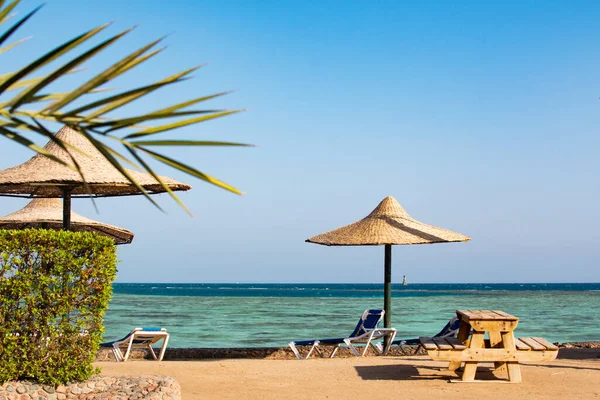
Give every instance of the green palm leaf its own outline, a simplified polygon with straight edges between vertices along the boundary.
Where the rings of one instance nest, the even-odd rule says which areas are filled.
[[[41,8],[41,6],[35,9],[20,20],[9,29],[4,34],[0,35],[0,46],[22,25],[31,17]],[[0,20],[4,18],[0,14]]]
[[[15,82],[28,75],[32,72],[42,67],[86,41],[97,34],[108,26],[107,24],[91,30],[69,41],[58,47],[11,75],[11,77],[4,81],[0,86],[0,94],[2,93]]]
[[[182,140],[156,140],[152,141],[131,141],[131,143],[137,147],[142,146],[222,146],[229,147],[227,146],[242,147],[253,147],[253,145],[241,143],[228,142],[214,141],[204,141]]]
[[[142,147],[137,147],[142,151],[148,154],[152,157],[161,162],[165,164],[188,174],[212,184],[216,186],[224,188],[237,194],[241,194],[243,193],[228,184],[218,179],[206,174],[201,172],[194,168],[181,162],[161,154],[154,152]]]
[[[31,39],[31,37],[27,37],[19,40],[16,42],[10,45],[5,46],[1,48],[0,49],[0,54],[1,54],[12,49],[30,39]]]
[[[150,173],[154,178],[177,203],[187,212],[191,215],[191,212],[179,198],[175,194],[162,180],[149,166],[137,153],[135,150],[128,146],[125,146],[130,153],[145,169],[150,171]]]
[[[62,66],[36,84],[22,91],[6,105],[10,107],[10,111],[15,111],[19,106],[28,102],[42,89],[61,77],[67,72],[72,70],[118,40],[130,31],[129,29],[103,42],[89,50],[73,60]],[[69,92],[65,97],[71,94]]]
[[[155,40],[117,60],[108,68],[98,73],[86,82],[66,92],[47,92],[51,84],[76,71],[85,62],[93,59],[105,49],[125,36],[130,29],[114,35],[94,46],[84,48],[90,39],[107,28],[108,24],[90,30],[64,43],[15,71],[0,71],[0,93],[3,97],[0,107],[0,136],[4,137],[58,162],[65,163],[48,153],[25,135],[29,132],[55,142],[68,153],[78,150],[54,137],[39,121],[45,121],[67,125],[85,135],[104,157],[149,199],[156,204],[126,170],[122,164],[132,165],[152,175],[181,206],[186,207],[161,180],[143,157],[156,160],[168,166],[237,194],[242,194],[239,190],[228,184],[180,161],[147,149],[153,146],[251,146],[246,144],[223,141],[199,140],[177,140],[164,137],[160,140],[145,140],[150,135],[161,134],[236,113],[242,110],[189,110],[188,107],[222,96],[228,92],[200,96],[152,111],[139,114],[121,113],[121,118],[111,118],[112,113],[160,89],[187,80],[190,74],[200,67],[194,67],[136,88],[131,88],[79,105],[69,110],[64,109],[87,95],[104,90],[105,85],[124,73],[142,65],[148,60],[162,52],[165,48],[153,49],[162,39]],[[25,23],[39,11],[38,7],[0,33],[0,55],[24,41],[18,40],[12,44],[3,46],[4,42],[19,32]],[[0,0],[0,24],[6,22],[21,1],[15,0],[7,4],[6,0]],[[37,77],[28,77],[33,73],[52,62],[60,63],[50,73]],[[100,136],[113,139],[116,144],[128,150],[123,154],[115,147],[96,139]],[[38,110],[30,108],[48,101],[52,102]],[[17,92],[12,98],[7,98],[9,91]],[[76,57],[68,57],[75,50],[79,51]],[[169,122],[160,124],[165,118]],[[79,170],[79,166],[75,164],[73,168]]]
[[[162,39],[159,39],[145,46],[119,61],[78,88],[74,90],[58,102],[54,103],[47,107],[44,111],[57,111],[75,100],[82,95],[116,77],[132,68],[132,63],[134,63],[138,57],[147,52],[151,48],[157,44]],[[127,33],[132,29],[129,29],[120,36]]]
[[[43,76],[35,78],[27,79],[22,79],[12,85],[5,90],[5,92],[13,90],[30,86],[39,82],[46,78]],[[4,81],[12,76],[12,74],[0,74],[0,82],[4,82]],[[81,71],[82,67],[77,69],[74,69],[65,73],[65,75]]]
[[[209,115],[185,120],[172,123],[151,128],[146,129],[126,136],[125,139],[129,139],[144,136],[150,135],[167,131],[198,123],[225,116],[240,112],[242,110],[230,110],[228,111],[215,112]],[[140,123],[142,117],[138,117],[140,118],[136,123]],[[112,131],[115,128],[111,128]]]
[[[131,90],[106,98],[98,100],[68,112],[64,115],[69,115],[80,114],[86,111],[94,109],[103,106],[101,109],[87,115],[88,120],[107,113],[115,109],[123,106],[131,102],[160,88],[170,84],[182,82],[185,75],[189,74],[192,70],[188,70],[165,79],[156,83]]]

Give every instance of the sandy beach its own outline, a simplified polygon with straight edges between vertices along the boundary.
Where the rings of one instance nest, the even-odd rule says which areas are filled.
[[[539,365],[522,364],[523,384],[493,383],[448,383],[457,375],[444,369],[445,363],[431,361],[427,356],[346,358],[298,360],[241,359],[184,361],[157,361],[143,360],[121,363],[106,361],[96,363],[102,370],[102,375],[110,376],[127,375],[165,375],[173,377],[181,384],[183,399],[346,399],[360,397],[419,399],[477,399],[493,397],[516,399],[587,399],[600,398],[600,349],[568,349],[562,348],[556,361]],[[491,368],[482,367],[477,379],[495,379]]]

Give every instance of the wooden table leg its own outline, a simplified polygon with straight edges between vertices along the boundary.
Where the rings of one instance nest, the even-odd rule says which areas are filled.
[[[465,363],[464,370],[462,376],[462,382],[470,382],[475,380],[475,376],[478,364],[478,361],[469,361]],[[474,349],[481,349],[484,345],[484,338],[485,332],[481,331],[473,331],[471,339],[469,348]]]
[[[509,362],[505,362],[508,370],[508,375],[509,381],[514,383],[518,383],[522,382],[520,367],[518,362]],[[501,335],[504,348],[511,350],[516,351],[514,336],[512,331],[508,332],[502,332]]]
[[[489,331],[490,347],[493,348],[501,348],[503,347],[501,333],[498,331]],[[507,371],[506,363],[504,362],[494,362],[495,368],[495,370],[499,372],[503,372]]]
[[[470,325],[467,323],[461,320],[458,333],[457,338],[461,343],[465,343],[468,339],[470,332]],[[451,361],[448,368],[451,371],[455,371],[461,367],[461,362],[459,361]]]

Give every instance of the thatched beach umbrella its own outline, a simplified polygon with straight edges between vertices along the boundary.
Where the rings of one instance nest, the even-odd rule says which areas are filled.
[[[374,246],[385,245],[384,297],[384,303],[385,315],[384,324],[387,329],[391,327],[391,245],[426,244],[450,242],[466,242],[471,238],[445,229],[422,223],[413,219],[393,197],[387,197],[366,217],[355,223],[309,238],[305,241],[330,246],[353,246],[370,245]]]
[[[64,229],[69,229],[70,221],[71,197],[103,197],[141,194],[140,190],[125,177],[108,161],[102,155],[87,138],[71,128],[65,126],[55,136],[76,148],[68,150],[79,165],[86,182],[87,186],[79,173],[42,155],[38,154],[23,164],[0,171],[0,196],[20,197],[63,198],[63,221]],[[127,170],[130,175],[150,194],[166,192],[156,179],[149,174],[135,171]],[[71,158],[56,142],[51,141],[43,148],[48,152],[69,164],[72,164]],[[173,191],[189,190],[191,186],[166,177],[159,177]]]
[[[63,226],[63,215],[61,200],[52,198],[44,199],[34,199],[23,208],[0,219],[0,229],[13,229],[18,230],[30,228],[38,228],[60,230]],[[71,230],[76,231],[95,232],[108,237],[114,240],[115,244],[129,244],[133,240],[134,234],[128,230],[86,218],[76,213],[71,212]]]

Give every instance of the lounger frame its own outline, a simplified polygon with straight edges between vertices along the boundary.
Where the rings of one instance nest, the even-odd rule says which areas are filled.
[[[163,327],[161,330],[145,330],[142,328],[135,328],[123,339],[112,342],[112,347],[113,353],[117,361],[127,361],[133,348],[143,348],[148,349],[150,353],[155,360],[162,361],[166,350],[169,338],[169,335]],[[151,345],[163,339],[163,341],[158,357]],[[122,353],[121,348],[126,349],[124,354]]]
[[[384,355],[388,352],[396,334],[396,328],[377,328],[369,329],[362,326],[370,312],[375,310],[366,310],[360,320],[352,335],[346,338],[332,339],[325,339],[309,341],[293,341],[289,343],[289,347],[299,360],[308,359],[315,351],[320,357],[324,356],[320,349],[323,347],[333,347],[327,358],[333,358],[341,346],[345,344],[356,357],[364,356],[370,345],[378,355]],[[372,341],[385,337],[389,337],[386,347],[378,346]],[[307,355],[303,358],[297,346],[310,346]],[[383,318],[384,310],[377,310],[380,312],[379,319],[375,325],[376,327]],[[361,352],[358,345],[364,345]],[[356,332],[364,332],[359,334]]]

